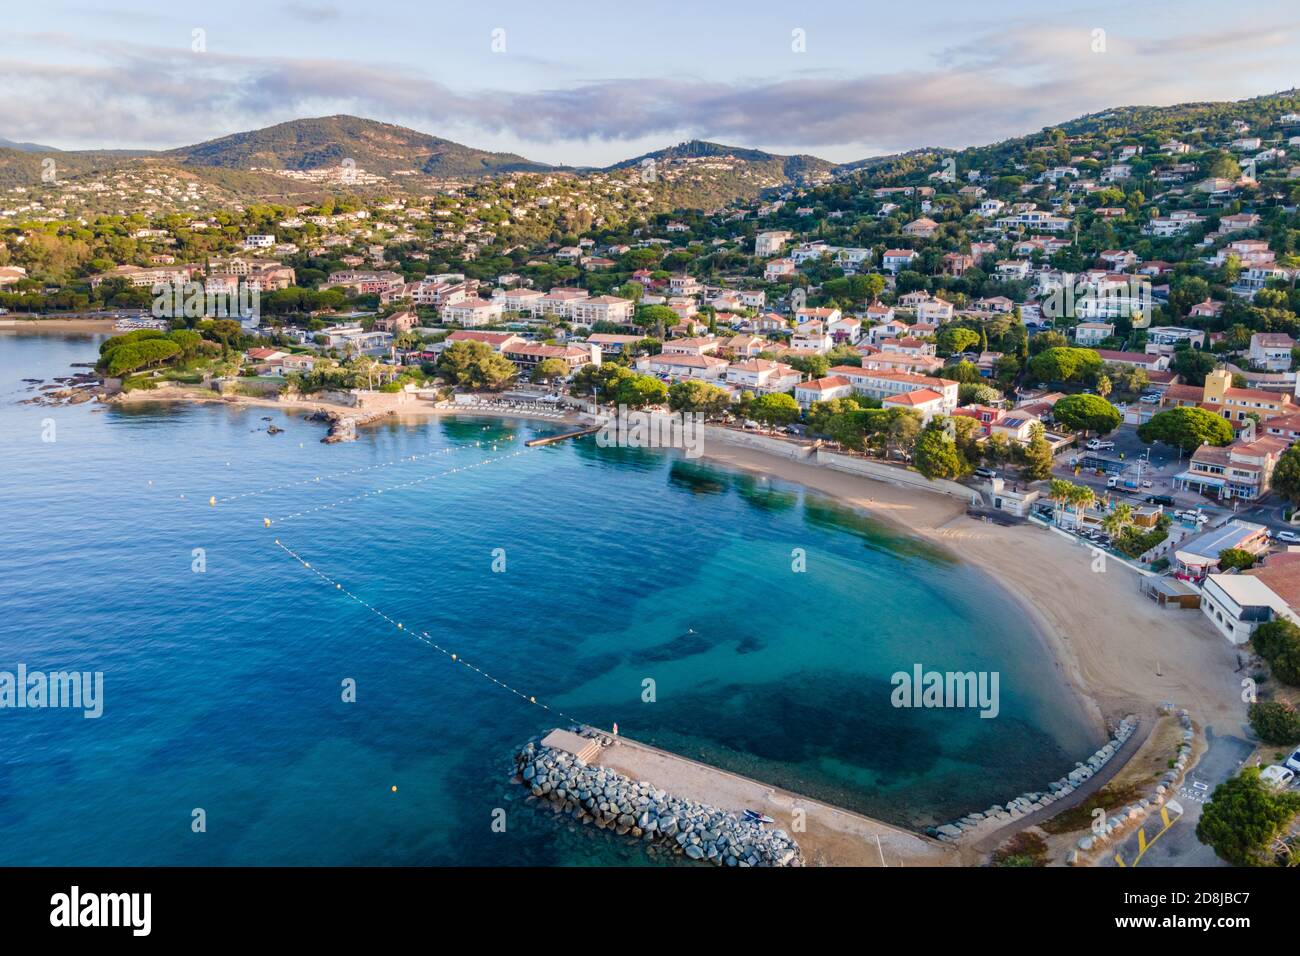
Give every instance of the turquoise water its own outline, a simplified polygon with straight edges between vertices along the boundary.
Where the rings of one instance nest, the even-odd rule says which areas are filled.
[[[1095,748],[1098,738],[1059,681],[1039,640],[1010,599],[977,573],[937,551],[802,489],[683,460],[665,452],[599,448],[589,439],[524,451],[523,441],[552,427],[454,418],[366,428],[356,444],[321,445],[323,426],[278,410],[155,404],[126,408],[20,406],[26,377],[49,378],[95,356],[94,336],[0,335],[0,666],[104,672],[104,717],[91,721],[70,710],[0,710],[0,864],[645,864],[646,852],[611,835],[569,828],[525,805],[507,777],[514,748],[561,722],[381,621],[273,546],[275,537],[355,594],[509,684],[581,719],[894,822],[921,827],[1045,784]],[[999,670],[1001,716],[981,720],[974,711],[893,709],[889,676],[918,662],[937,670]],[[411,457],[426,457],[209,505],[206,501]],[[394,486],[489,459],[500,460],[398,489]],[[793,548],[806,550],[807,573],[791,572]],[[193,809],[206,811],[207,832],[191,832]],[[205,549],[206,573],[192,571],[194,548]],[[356,702],[341,700],[344,679],[356,680]],[[506,809],[506,832],[492,831],[495,809]],[[494,549],[505,549],[506,571],[492,572]],[[655,681],[656,701],[642,702],[645,679]],[[286,431],[267,435],[267,416]],[[51,419],[57,440],[41,441]]]

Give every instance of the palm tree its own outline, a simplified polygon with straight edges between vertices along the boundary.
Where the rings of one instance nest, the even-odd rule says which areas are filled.
[[[1103,520],[1102,525],[1104,530],[1113,538],[1117,537],[1132,523],[1132,506],[1126,503],[1121,503],[1109,512]]]
[[[1075,528],[1081,527],[1082,513],[1095,502],[1095,494],[1092,489],[1084,485],[1076,485],[1071,488],[1067,501],[1075,510]]]
[[[1064,479],[1054,478],[1050,480],[1048,497],[1055,503],[1054,512],[1054,519],[1059,524],[1059,511],[1070,499],[1070,494],[1075,485]]]

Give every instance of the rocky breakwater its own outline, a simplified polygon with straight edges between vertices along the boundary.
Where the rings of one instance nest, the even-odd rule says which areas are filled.
[[[994,805],[984,812],[974,812],[948,824],[926,830],[930,835],[947,842],[954,842],[976,834],[982,835],[1049,806],[1073,793],[1076,789],[1102,769],[1120,750],[1136,729],[1137,717],[1130,715],[1119,722],[1112,738],[1085,761],[1077,762],[1074,768],[1062,777],[1049,783],[1043,791],[1025,792],[1004,804]]]
[[[568,752],[543,746],[534,740],[516,755],[517,780],[530,789],[533,798],[549,803],[554,813],[567,813],[577,821],[664,848],[689,859],[733,867],[802,866],[803,860],[797,843],[781,829],[768,829],[723,810],[670,795],[648,783],[635,781],[606,768],[587,764]]]

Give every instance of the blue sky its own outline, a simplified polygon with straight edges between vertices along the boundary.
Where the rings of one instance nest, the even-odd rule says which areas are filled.
[[[119,0],[110,5],[45,1],[8,7],[0,47],[0,137],[65,147],[173,147],[299,117],[345,112],[401,124],[479,147],[514,151],[549,163],[602,164],[692,137],[842,160],[927,145],[960,146],[990,142],[1112,106],[1244,98],[1300,85],[1300,13],[1275,2],[1050,2],[925,0],[907,5],[879,0],[696,2],[423,2]]]

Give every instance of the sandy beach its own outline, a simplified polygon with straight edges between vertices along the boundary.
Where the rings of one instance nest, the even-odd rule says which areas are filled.
[[[1104,571],[1093,571],[1092,551],[1038,525],[1000,526],[968,518],[963,501],[777,457],[753,449],[716,443],[706,446],[705,457],[727,466],[801,484],[944,547],[988,574],[1014,598],[1035,622],[1055,659],[1054,663],[1100,725],[1102,720],[1116,721],[1127,714],[1153,715],[1162,700],[1187,708],[1197,722],[1221,732],[1239,734],[1246,719],[1236,672],[1237,652],[1198,611],[1163,610],[1138,591],[1138,574],[1117,560],[1107,561]]]
[[[159,402],[185,402],[266,408],[303,412],[333,412],[365,419],[380,417],[387,419],[415,421],[446,416],[470,416],[540,421],[556,424],[577,424],[580,417],[572,411],[561,416],[541,415],[527,409],[440,405],[421,399],[403,401],[401,395],[377,393],[370,397],[364,407],[353,407],[321,400],[266,398],[242,395],[223,395],[201,387],[172,386],[149,390],[140,389],[117,394],[108,401],[113,404],[132,405]]]
[[[115,319],[65,318],[44,318],[32,319],[8,315],[0,317],[0,331],[67,333],[95,333],[112,334],[115,330]]]

